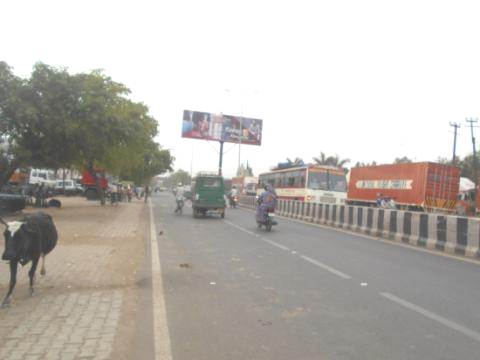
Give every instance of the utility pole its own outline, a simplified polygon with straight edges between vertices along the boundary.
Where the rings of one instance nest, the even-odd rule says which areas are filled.
[[[451,121],[450,126],[454,127],[454,138],[453,151],[452,164],[455,165],[456,161],[456,149],[457,131],[458,129],[461,125],[458,123],[452,123]]]
[[[473,149],[473,160],[474,182],[475,186],[474,191],[474,198],[473,202],[474,206],[473,205],[474,214],[476,214],[477,206],[478,177],[477,170],[477,156],[476,152],[475,139],[473,131],[473,124],[478,122],[478,120],[476,119],[466,119],[466,123],[470,123]]]

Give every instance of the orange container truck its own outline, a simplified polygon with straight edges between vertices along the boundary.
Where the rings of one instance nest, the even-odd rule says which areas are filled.
[[[422,162],[360,167],[351,169],[347,198],[347,204],[371,206],[376,204],[378,198],[392,198],[399,208],[414,210],[431,210],[436,209],[454,211],[459,190],[460,172],[459,167],[429,162]]]

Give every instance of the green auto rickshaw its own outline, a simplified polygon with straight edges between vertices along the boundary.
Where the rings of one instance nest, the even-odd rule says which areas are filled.
[[[214,212],[219,214],[223,219],[225,216],[225,210],[226,206],[225,195],[225,184],[222,176],[209,174],[198,174],[192,184],[192,207],[193,217],[198,217],[199,214],[205,215],[209,212]]]

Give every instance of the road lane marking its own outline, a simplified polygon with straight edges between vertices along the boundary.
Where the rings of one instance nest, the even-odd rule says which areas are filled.
[[[261,241],[262,240],[274,246],[283,250],[287,251],[291,250],[289,248],[285,246],[268,239],[263,237],[261,237]]]
[[[260,237],[260,235],[256,234],[253,232],[239,226],[227,220],[224,220],[227,224],[236,228],[244,232],[257,237]]]
[[[231,222],[227,220],[225,220],[225,223],[229,224],[229,225],[234,227],[248,234],[258,237],[262,240],[274,246],[283,250],[287,251],[291,250],[289,248],[285,246],[270,240],[264,237],[261,237],[260,235],[246,229]]]
[[[319,267],[336,275],[344,279],[351,279],[351,276],[348,275],[329,266],[316,260],[304,255],[301,255],[301,258]]]
[[[464,326],[454,322],[434,313],[414,304],[400,298],[390,293],[384,292],[379,294],[380,295],[408,309],[418,313],[447,327],[451,329],[461,333],[466,336],[480,343],[480,333],[470,329]]]
[[[151,199],[149,199],[150,223],[151,257],[153,311],[154,318],[153,323],[154,342],[155,360],[172,360],[171,345],[170,336],[168,327],[164,292],[158,248],[157,232],[155,226]]]
[[[410,244],[389,240],[379,237],[358,232],[341,228],[306,221],[297,219],[290,218],[285,216],[279,216],[284,220],[288,221],[302,224],[333,231],[360,237],[370,240],[380,241],[386,244],[397,246],[416,251],[421,252],[427,253],[433,255],[439,256],[473,264],[480,266],[480,261],[475,259],[458,255],[446,253],[439,250],[425,248]],[[241,210],[247,212],[255,212],[255,210],[243,207],[242,206]]]

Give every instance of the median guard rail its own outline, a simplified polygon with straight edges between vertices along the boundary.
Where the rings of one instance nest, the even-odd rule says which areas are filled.
[[[480,219],[429,213],[416,212],[345,205],[308,203],[299,201],[279,199],[277,204],[276,213],[280,216],[296,219],[308,222],[340,228],[366,234],[377,237],[421,247],[443,251],[447,253],[456,254],[474,258],[480,258],[479,242],[480,238]],[[254,209],[256,200],[254,196],[240,196],[239,205]]]

